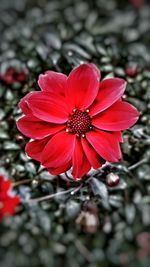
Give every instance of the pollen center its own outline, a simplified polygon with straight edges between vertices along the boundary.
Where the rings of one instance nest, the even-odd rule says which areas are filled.
[[[83,112],[84,111],[78,110],[80,109],[75,109],[69,117],[69,119],[67,123],[67,127],[66,131],[73,133],[75,133],[79,135],[83,135],[84,134],[91,129],[92,125],[91,127],[91,119],[88,113],[88,110]]]

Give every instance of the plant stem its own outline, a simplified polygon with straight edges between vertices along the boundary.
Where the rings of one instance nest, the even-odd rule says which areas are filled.
[[[32,179],[26,179],[12,183],[12,187],[15,187],[23,184],[27,184],[32,182]]]
[[[29,199],[28,202],[32,203],[33,202],[39,202],[51,199],[58,196],[64,195],[68,193],[71,193],[69,194],[73,195],[79,191],[82,186],[81,184],[80,186],[74,189],[71,189],[73,188],[63,191],[59,192],[49,195],[33,199]]]
[[[77,249],[88,262],[92,262],[93,258],[92,254],[91,253],[87,248],[87,247],[84,246],[83,243],[82,244],[80,240],[76,240],[75,245]]]
[[[128,167],[129,172],[130,171],[145,163],[147,162],[147,159],[145,158],[136,163]]]

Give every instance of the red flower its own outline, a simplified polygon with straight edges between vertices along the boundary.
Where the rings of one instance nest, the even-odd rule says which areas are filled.
[[[17,68],[11,67],[9,68],[8,68],[4,74],[0,76],[0,79],[6,83],[11,85],[12,84],[16,82],[21,82],[25,80],[26,75],[26,71],[25,70],[21,70],[19,71],[15,69]]]
[[[0,222],[3,218],[4,217],[9,215],[13,215],[15,213],[15,209],[16,207],[20,202],[21,201],[19,196],[16,196],[12,195],[10,191],[11,187],[11,181],[7,179],[7,181],[1,174],[0,176]]]
[[[136,8],[137,8],[137,9],[142,7],[143,5],[144,7],[145,1],[146,0],[129,0],[132,5]]]
[[[111,78],[100,81],[100,72],[94,64],[83,64],[71,71],[69,76],[51,71],[47,71],[44,75],[40,75],[38,83],[42,91],[36,92],[31,92],[22,99],[19,105],[25,115],[17,121],[17,125],[19,130],[25,135],[33,139],[35,139],[26,145],[26,153],[32,158],[41,162],[42,165],[48,168],[49,172],[56,175],[66,171],[72,166],[72,173],[75,178],[79,178],[86,174],[92,168],[99,168],[105,161],[116,162],[122,158],[119,144],[122,140],[121,131],[130,127],[136,122],[139,116],[139,112],[130,104],[121,99],[127,83],[122,79],[118,78]]]
[[[131,67],[127,67],[125,70],[126,74],[131,77],[135,77],[139,72],[139,68],[136,66],[129,66]]]

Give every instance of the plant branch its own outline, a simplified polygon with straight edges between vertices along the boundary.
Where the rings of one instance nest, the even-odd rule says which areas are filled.
[[[26,179],[12,183],[12,187],[15,187],[23,184],[27,184],[32,182],[34,180],[32,179]]]
[[[80,185],[80,186],[74,189],[71,189],[73,188],[63,191],[59,192],[49,195],[33,199],[29,199],[28,202],[40,202],[42,201],[49,200],[58,196],[64,195],[70,193],[72,195],[73,195],[79,191],[81,189],[82,185]]]
[[[75,245],[77,249],[88,262],[92,262],[93,258],[92,254],[91,253],[83,244],[83,243],[80,242],[80,240],[76,240]]]
[[[128,167],[129,172],[130,171],[134,169],[147,162],[147,158],[145,158],[132,165]]]

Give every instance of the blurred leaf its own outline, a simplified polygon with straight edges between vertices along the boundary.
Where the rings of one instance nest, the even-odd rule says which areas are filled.
[[[105,184],[99,180],[93,177],[91,179],[90,177],[89,183],[93,192],[93,193],[95,196],[99,196],[101,200],[104,207],[108,209],[109,208],[108,197],[108,192],[107,188]]]

